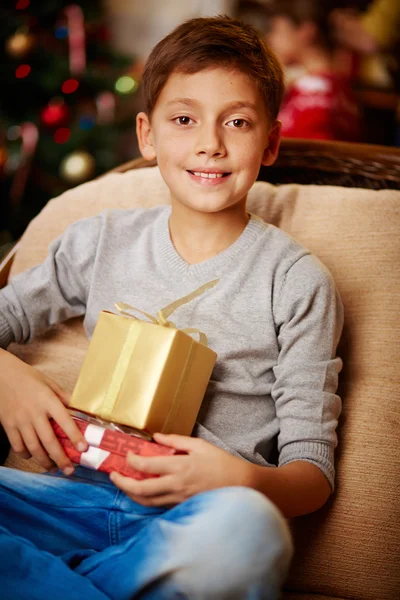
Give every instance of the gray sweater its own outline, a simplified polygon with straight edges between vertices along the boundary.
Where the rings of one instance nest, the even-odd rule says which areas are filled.
[[[168,224],[171,207],[163,206],[150,209],[110,210],[72,224],[63,235],[52,243],[44,263],[14,277],[9,285],[0,291],[0,346],[6,348],[10,342],[28,342],[49,326],[75,316],[84,315],[85,330],[90,338],[101,310],[115,311],[114,302],[123,301],[154,315],[163,307],[209,281],[219,279],[216,286],[174,312],[172,319],[178,328],[195,327],[207,334],[210,347],[217,352],[218,358],[193,433],[234,454],[261,465],[269,465],[276,440],[280,466],[295,460],[305,460],[319,466],[334,489],[334,449],[337,443],[335,430],[342,405],[336,392],[341,360],[335,354],[343,323],[342,305],[329,272],[317,259],[281,230],[252,216],[240,237],[228,248],[216,256],[199,264],[189,265],[177,253],[170,239]]]

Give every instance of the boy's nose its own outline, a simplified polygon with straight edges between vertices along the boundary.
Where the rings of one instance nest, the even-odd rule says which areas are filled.
[[[218,127],[211,125],[199,127],[198,136],[196,143],[196,154],[205,154],[209,157],[217,156],[217,157],[225,155],[226,151],[222,135]]]

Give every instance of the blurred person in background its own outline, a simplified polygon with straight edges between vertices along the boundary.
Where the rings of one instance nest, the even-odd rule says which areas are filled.
[[[279,118],[282,122],[282,133],[284,137],[332,140],[357,141],[361,139],[361,119],[359,107],[353,94],[349,78],[335,68],[335,44],[332,38],[329,17],[330,12],[328,3],[321,0],[272,0],[266,7],[269,23],[266,39],[286,69],[301,68],[301,73],[288,82]]]
[[[374,84],[381,87],[388,87],[400,91],[400,0],[373,0],[364,12],[360,12],[351,6],[346,8],[333,11],[331,19],[336,39],[344,46],[353,50],[364,58],[360,66],[359,77],[367,83]]]

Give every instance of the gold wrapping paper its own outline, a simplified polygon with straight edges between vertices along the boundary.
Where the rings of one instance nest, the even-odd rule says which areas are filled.
[[[132,315],[126,316],[125,309],[137,310],[122,304],[116,305],[124,315],[119,315],[104,311],[101,312],[72,396],[70,407],[96,416],[102,419],[135,428],[151,434],[158,432],[190,435],[192,430],[217,357],[216,353],[207,346],[204,334],[200,334],[201,343],[186,333],[198,331],[193,329],[183,330],[176,329],[173,323],[167,321],[167,316],[180,305],[190,300],[218,282],[211,282],[186,297],[173,303],[158,313],[158,319],[148,315],[152,322],[139,321]]]

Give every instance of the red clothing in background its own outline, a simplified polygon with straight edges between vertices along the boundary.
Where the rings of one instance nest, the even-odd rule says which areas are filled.
[[[325,74],[305,74],[299,77],[290,84],[286,92],[278,118],[282,121],[282,133],[284,137],[352,141],[359,141],[361,137],[361,122],[359,109],[347,79],[337,74],[329,73]]]

